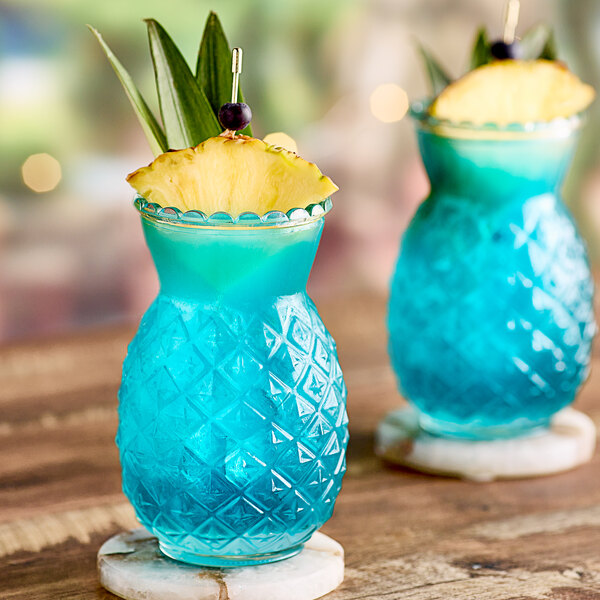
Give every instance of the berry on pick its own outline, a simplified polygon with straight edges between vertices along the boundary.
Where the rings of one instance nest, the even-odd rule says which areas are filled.
[[[252,121],[252,112],[250,108],[247,104],[238,102],[234,103],[229,102],[222,105],[219,111],[218,117],[219,121],[224,128],[231,131],[236,131],[244,129]]]
[[[511,44],[500,40],[493,43],[490,48],[491,55],[498,60],[505,60],[509,59],[516,60],[522,58],[522,48],[518,41],[514,40]]]
[[[515,36],[517,27],[520,9],[520,0],[507,0],[503,36],[502,40],[498,40],[491,45],[490,50],[492,57],[498,60],[508,60],[506,59],[516,60],[522,58],[522,49]]]
[[[244,129],[250,122],[252,118],[252,112],[249,106],[245,103],[237,102],[238,94],[239,77],[242,70],[242,49],[237,47],[232,50],[232,89],[231,102],[224,103],[219,110],[218,119],[222,126],[229,132],[234,132]]]

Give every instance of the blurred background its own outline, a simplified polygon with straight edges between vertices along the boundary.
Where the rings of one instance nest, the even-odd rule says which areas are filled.
[[[427,81],[413,42],[418,39],[436,55],[453,76],[464,72],[476,28],[484,23],[494,38],[502,33],[504,0],[243,0],[174,0],[106,0],[102,2],[74,2],[67,0],[0,0],[0,319],[0,342],[111,322],[137,321],[157,292],[157,282],[125,175],[153,159],[140,127],[113,71],[85,24],[95,25],[133,76],[152,107],[157,108],[143,17],[155,17],[165,26],[193,66],[208,10],[217,9],[231,44],[245,48],[243,89],[254,114],[254,135],[284,132],[295,140],[300,155],[318,164],[342,188],[336,195],[310,285],[314,296],[367,292],[386,293],[402,232],[428,188],[409,119],[402,119],[409,101],[428,94]],[[596,0],[523,0],[519,32],[542,20],[555,25],[561,57],[584,79],[600,90],[600,3]],[[589,243],[593,262],[600,260],[600,145],[600,111],[595,103],[567,188],[567,198]]]

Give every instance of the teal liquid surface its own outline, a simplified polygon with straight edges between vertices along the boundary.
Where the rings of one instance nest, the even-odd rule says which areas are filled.
[[[180,228],[144,220],[145,234],[161,279],[161,293],[144,316],[124,364],[120,400],[120,424],[117,438],[123,470],[123,487],[143,525],[158,537],[162,551],[171,557],[191,563],[216,566],[257,564],[285,558],[299,551],[306,540],[331,516],[345,469],[345,453],[348,437],[345,403],[346,391],[334,344],[305,288],[324,220],[294,227],[253,230]]]
[[[477,140],[445,138],[419,128],[420,147],[432,186],[431,194],[420,207],[404,235],[392,284],[389,311],[390,353],[402,393],[419,411],[421,424],[426,430],[441,435],[480,439],[517,436],[547,426],[553,414],[571,403],[588,373],[591,345],[595,327],[592,305],[593,289],[585,249],[571,218],[557,193],[573,151],[575,135],[554,139],[505,140]]]

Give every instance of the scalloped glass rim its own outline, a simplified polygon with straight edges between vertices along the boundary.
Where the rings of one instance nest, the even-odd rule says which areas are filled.
[[[268,227],[297,225],[313,221],[327,214],[333,206],[330,196],[319,203],[309,205],[305,208],[293,208],[285,213],[281,211],[270,211],[262,215],[251,212],[245,212],[235,217],[226,212],[218,212],[208,215],[198,209],[184,212],[175,207],[165,207],[149,202],[139,195],[134,198],[134,206],[142,215],[177,225],[208,227]]]
[[[455,121],[433,117],[429,112],[429,108],[434,98],[427,98],[412,102],[409,108],[409,113],[411,117],[422,125],[432,129],[439,128],[485,134],[537,134],[550,136],[555,135],[562,136],[580,128],[586,109],[569,117],[561,117],[548,121],[534,121],[523,123],[512,123],[501,125],[492,122],[481,124],[465,121]]]

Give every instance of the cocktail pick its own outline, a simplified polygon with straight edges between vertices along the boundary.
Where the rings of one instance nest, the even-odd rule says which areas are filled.
[[[503,39],[495,42],[491,45],[490,50],[493,57],[498,60],[514,59],[518,59],[522,57],[522,50],[520,45],[516,38],[516,31],[520,9],[520,0],[508,0],[505,11],[505,15],[503,35]]]
[[[243,52],[241,48],[237,47],[232,50],[232,72],[233,76],[232,83],[232,91],[231,102],[223,104],[219,111],[218,117],[221,124],[226,130],[223,134],[234,136],[235,132],[243,129],[248,126],[252,118],[252,112],[249,106],[245,103],[241,102],[237,102],[238,97],[239,79],[242,69],[242,62]]]
[[[509,0],[506,5],[505,20],[503,35],[503,40],[505,44],[510,44],[514,43],[515,39],[516,30],[518,22],[520,10],[520,0]]]
[[[232,72],[233,76],[232,83],[232,96],[231,103],[236,103],[238,98],[239,78],[242,71],[242,67],[243,51],[241,48],[237,47],[232,50]]]

